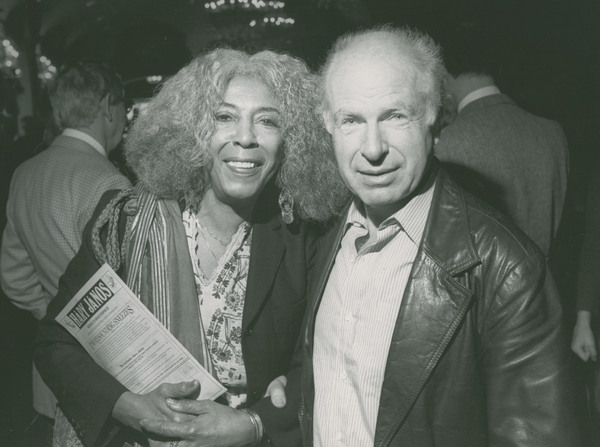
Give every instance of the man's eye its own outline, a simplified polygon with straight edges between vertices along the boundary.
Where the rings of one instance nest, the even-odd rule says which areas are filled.
[[[355,118],[351,117],[345,117],[341,119],[340,124],[342,126],[349,126],[353,125],[357,123],[357,121]]]
[[[408,117],[405,115],[401,113],[393,113],[392,115],[391,113],[388,119],[392,121],[400,121],[404,122],[408,120]]]

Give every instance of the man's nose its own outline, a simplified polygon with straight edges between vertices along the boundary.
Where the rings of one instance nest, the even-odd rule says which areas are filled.
[[[383,137],[378,125],[374,124],[375,125],[368,125],[366,131],[366,135],[362,150],[361,151],[362,155],[368,160],[372,162],[379,160],[388,152],[388,148],[384,138]]]
[[[251,121],[244,120],[240,120],[237,127],[235,137],[234,143],[244,148],[252,148],[258,146],[257,142],[254,125]]]

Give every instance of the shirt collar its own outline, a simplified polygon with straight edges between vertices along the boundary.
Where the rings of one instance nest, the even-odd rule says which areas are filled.
[[[63,130],[62,135],[67,136],[78,139],[85,142],[91,146],[103,156],[107,157],[107,153],[105,149],[100,142],[99,142],[94,138],[88,134],[79,130],[71,128],[67,128]]]
[[[380,228],[392,225],[399,225],[406,233],[413,242],[418,245],[423,235],[432,201],[435,182],[434,180],[429,187],[421,193],[416,195],[402,208],[381,223]],[[356,197],[351,205],[346,219],[345,230],[352,225],[367,228],[367,219],[363,203]]]
[[[461,101],[458,106],[458,112],[459,112],[472,102],[478,99],[488,96],[501,93],[497,86],[493,85],[477,89],[473,91],[464,97]]]
[[[360,200],[356,197],[355,197],[349,209],[347,216],[345,225],[346,229],[351,225],[359,226],[365,228],[367,228],[366,214],[364,210],[364,206]]]

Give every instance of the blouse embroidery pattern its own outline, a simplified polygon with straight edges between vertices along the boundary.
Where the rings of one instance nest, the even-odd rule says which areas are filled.
[[[217,378],[228,390],[225,396],[230,406],[235,407],[242,406],[246,401],[246,372],[242,354],[241,339],[242,320],[248,274],[252,228],[248,222],[243,222],[235,233],[211,278],[207,278],[200,269],[199,248],[199,223],[192,212],[185,210],[183,214],[183,221],[187,236],[201,311],[201,316],[211,358]]]

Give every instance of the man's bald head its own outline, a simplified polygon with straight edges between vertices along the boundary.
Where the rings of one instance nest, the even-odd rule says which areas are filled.
[[[321,71],[324,84],[324,110],[328,110],[328,86],[331,82],[335,82],[336,73],[350,68],[355,64],[362,64],[367,65],[375,62],[386,61],[396,66],[399,71],[410,72],[414,71],[418,80],[417,86],[418,92],[423,98],[423,106],[427,115],[427,120],[430,125],[435,125],[442,102],[446,74],[440,48],[431,37],[424,33],[404,27],[382,26],[347,34],[339,38],[334,44]]]

